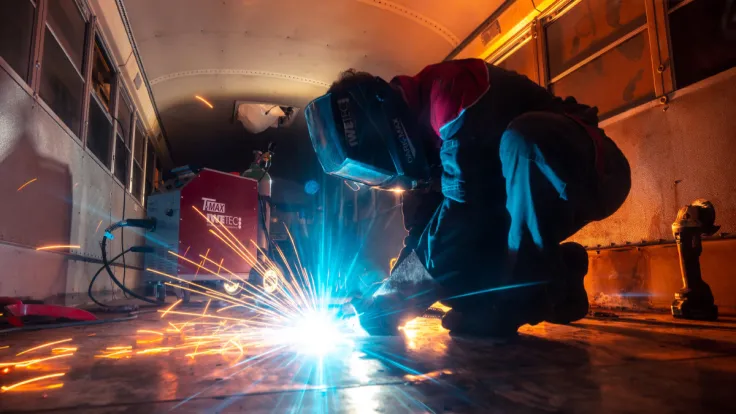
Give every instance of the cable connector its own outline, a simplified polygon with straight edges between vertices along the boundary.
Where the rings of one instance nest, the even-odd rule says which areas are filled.
[[[156,219],[152,217],[151,218],[139,219],[127,219],[121,222],[121,227],[133,227],[142,228],[148,231],[154,231],[156,227]]]

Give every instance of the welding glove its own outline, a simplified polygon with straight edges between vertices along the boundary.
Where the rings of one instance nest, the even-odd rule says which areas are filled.
[[[409,320],[419,316],[433,303],[441,297],[441,291],[440,287],[429,274],[415,252],[411,252],[405,259],[394,268],[389,278],[385,280],[379,289],[369,297],[355,300],[351,303],[360,320],[360,325],[371,335],[397,335],[399,327]]]

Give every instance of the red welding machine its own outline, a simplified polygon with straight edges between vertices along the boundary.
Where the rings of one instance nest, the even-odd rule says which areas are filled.
[[[231,278],[233,273],[244,279],[248,278],[251,267],[228,243],[235,244],[237,248],[249,252],[249,257],[256,257],[256,248],[252,242],[258,240],[259,224],[259,207],[258,182],[253,179],[207,169],[194,170],[184,167],[173,171],[171,177],[166,181],[162,192],[151,195],[148,200],[147,215],[157,220],[157,230],[147,235],[146,244],[154,248],[156,252],[146,256],[146,267],[189,281],[222,281],[219,277],[196,266],[200,265],[227,278]],[[173,281],[154,272],[146,271],[146,280],[151,281]],[[183,256],[178,258],[173,253]]]

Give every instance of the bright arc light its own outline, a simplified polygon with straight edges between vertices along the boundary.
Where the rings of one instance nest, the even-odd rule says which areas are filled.
[[[295,351],[302,354],[323,355],[335,350],[339,346],[349,346],[354,343],[350,338],[348,333],[341,329],[340,322],[326,311],[311,311],[294,319],[293,323],[289,326],[275,331],[276,341],[286,345],[292,346]]]

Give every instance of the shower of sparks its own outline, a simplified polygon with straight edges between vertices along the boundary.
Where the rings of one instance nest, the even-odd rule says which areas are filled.
[[[297,358],[283,353],[300,354],[313,363],[321,386],[331,387],[329,378],[324,376],[322,360],[340,355],[342,349],[355,354],[355,340],[361,330],[356,319],[339,320],[330,307],[329,269],[317,269],[327,280],[314,278],[307,270],[298,254],[290,261],[278,246],[271,252],[278,258],[279,266],[254,241],[242,242],[216,218],[209,218],[195,207],[191,207],[209,224],[213,242],[225,245],[239,258],[249,264],[266,282],[260,285],[233,272],[222,261],[195,252],[188,259],[189,246],[182,256],[170,250],[169,255],[196,268],[197,272],[241,287],[235,294],[227,294],[154,269],[146,270],[169,279],[166,284],[200,295],[206,299],[201,308],[184,307],[181,299],[158,310],[162,323],[157,326],[150,325],[136,331],[134,337],[124,343],[113,343],[94,352],[94,358],[105,363],[116,363],[135,358],[185,357],[193,360],[201,358],[221,358],[231,371],[224,379],[235,376],[252,366],[268,360],[289,364]],[[64,375],[62,365],[70,360],[77,350],[70,338],[39,345],[21,352],[15,356],[43,350],[51,355],[26,356],[15,361],[0,361],[0,368],[8,370],[3,378],[26,374],[32,370],[53,373],[28,379],[3,387],[2,391],[42,391],[58,389],[65,385],[56,381],[45,381]],[[389,363],[407,371],[409,381],[434,380],[447,372],[423,374],[404,365],[397,365],[391,356],[375,356],[375,364]],[[411,348],[416,347],[425,327],[410,322],[401,329]],[[297,247],[288,226],[285,231],[296,253]],[[43,246],[43,250],[77,246]],[[182,401],[181,405],[205,390],[203,390]],[[363,376],[367,382],[372,378],[366,371]],[[356,364],[367,362],[358,358]]]
[[[222,261],[208,257],[209,251],[193,260],[169,250],[169,254],[194,267],[197,273],[220,279],[225,283],[236,283],[242,288],[238,294],[230,295],[154,269],[146,270],[169,279],[165,284],[205,296],[206,303],[201,311],[179,310],[181,299],[159,312],[162,319],[175,316],[178,321],[169,321],[165,331],[138,330],[138,335],[144,335],[136,341],[137,345],[159,342],[163,346],[138,350],[126,349],[108,349],[99,354],[97,358],[125,358],[142,355],[179,352],[190,358],[208,355],[218,355],[230,357],[233,366],[239,363],[246,355],[259,354],[278,348],[289,348],[301,354],[324,354],[342,346],[351,347],[354,333],[345,322],[339,321],[329,307],[326,299],[319,296],[314,279],[306,270],[297,255],[296,263],[289,263],[284,253],[277,247],[275,253],[284,265],[283,270],[261,250],[253,240],[248,247],[225,226],[215,218],[210,218],[193,206],[194,211],[211,225],[210,233],[239,257],[246,262],[266,281],[263,286],[257,286],[225,267]],[[170,347],[169,337],[176,337],[178,344]],[[287,228],[287,233],[296,252],[293,238]],[[256,249],[263,259],[257,259]],[[268,284],[274,278],[276,283]]]
[[[37,178],[34,178],[26,182],[17,189],[16,191],[19,192],[22,190],[27,186],[36,181],[37,181]]]
[[[23,356],[23,359],[18,358],[10,361],[0,361],[1,372],[9,377],[17,375],[23,377],[25,373],[34,371],[39,372],[59,371],[60,369],[64,369],[68,370],[68,365],[64,364],[73,357],[78,348],[70,346],[52,348],[54,345],[71,342],[73,338],[68,338],[62,340],[54,341],[42,344],[25,350],[15,355],[16,357]],[[50,384],[41,382],[48,379],[64,376],[66,372],[57,372],[57,373],[38,376],[30,378],[24,379],[11,385],[7,385],[0,388],[3,393],[11,391],[19,392],[42,391],[56,389],[63,387],[63,383],[55,382]],[[40,355],[30,360],[27,354],[32,353],[36,354],[45,353],[47,355]]]

